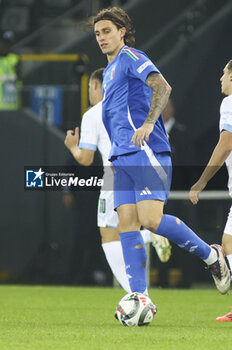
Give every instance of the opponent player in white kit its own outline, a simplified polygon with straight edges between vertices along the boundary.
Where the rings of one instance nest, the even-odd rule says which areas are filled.
[[[209,181],[223,165],[226,162],[229,178],[228,183],[229,193],[232,198],[232,125],[232,59],[226,65],[223,71],[223,75],[220,80],[221,82],[221,91],[224,95],[228,95],[222,101],[220,109],[220,121],[219,125],[220,133],[219,141],[214,149],[210,159],[200,178],[191,188],[189,195],[190,200],[193,204],[197,204],[200,192],[204,189]],[[232,271],[232,205],[230,210],[222,238],[222,246],[230,268],[231,273]],[[218,321],[232,321],[232,311],[226,315],[215,319]]]
[[[108,263],[114,275],[123,288],[128,292],[131,291],[126,273],[121,244],[117,228],[118,220],[117,214],[114,210],[113,202],[113,173],[108,158],[111,146],[109,138],[102,121],[102,87],[103,73],[104,69],[100,68],[92,73],[89,82],[89,99],[92,106],[83,116],[81,126],[81,136],[79,142],[79,128],[76,128],[75,133],[71,130],[67,131],[65,142],[66,147],[70,150],[75,159],[81,164],[87,166],[91,165],[93,161],[95,152],[98,147],[103,161],[104,171],[104,176],[103,178],[106,189],[102,188],[100,194],[98,205],[98,225],[102,240],[102,246]],[[141,231],[145,244],[151,242],[156,250],[159,257],[162,262],[167,262],[171,254],[171,247],[167,238],[156,235],[147,230]]]

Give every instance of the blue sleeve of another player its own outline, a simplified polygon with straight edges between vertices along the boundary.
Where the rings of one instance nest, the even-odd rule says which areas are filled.
[[[158,69],[148,57],[143,53],[137,50],[130,48],[126,48],[122,50],[123,67],[124,66],[127,70],[127,74],[132,77],[142,80],[144,82],[146,82],[147,77],[151,72],[155,72],[160,74],[160,72]]]

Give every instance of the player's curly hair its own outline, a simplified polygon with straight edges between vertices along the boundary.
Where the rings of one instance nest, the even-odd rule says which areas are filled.
[[[126,12],[122,9],[118,7],[114,7],[110,8],[101,10],[94,18],[93,21],[94,24],[102,20],[109,20],[115,24],[118,29],[124,27],[126,28],[126,32],[124,37],[124,41],[126,45],[131,46],[133,46],[135,42],[135,30],[133,26],[130,18]]]

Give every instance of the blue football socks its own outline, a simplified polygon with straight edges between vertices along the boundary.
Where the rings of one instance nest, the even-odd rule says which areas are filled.
[[[211,252],[211,247],[206,243],[199,237],[186,225],[181,220],[176,217],[169,215],[163,215],[159,226],[155,233],[163,236],[176,243],[180,247],[198,256],[203,260],[206,260],[209,256]]]
[[[131,231],[129,232],[121,233],[120,238],[122,246],[124,259],[126,268],[126,272],[129,280],[130,287],[132,292],[146,293],[147,289],[146,272],[146,252],[144,242],[142,237],[139,231]]]

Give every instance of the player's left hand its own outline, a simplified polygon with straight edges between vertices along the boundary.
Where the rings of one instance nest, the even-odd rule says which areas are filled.
[[[154,129],[154,125],[149,123],[144,123],[141,127],[136,130],[133,136],[131,141],[132,141],[135,146],[139,146],[140,147],[144,145],[144,139],[147,143],[149,140],[149,136],[153,130]]]
[[[206,184],[204,184],[199,181],[195,183],[191,188],[189,193],[189,197],[190,201],[194,204],[197,204],[199,200],[199,196],[202,190],[205,188]]]

